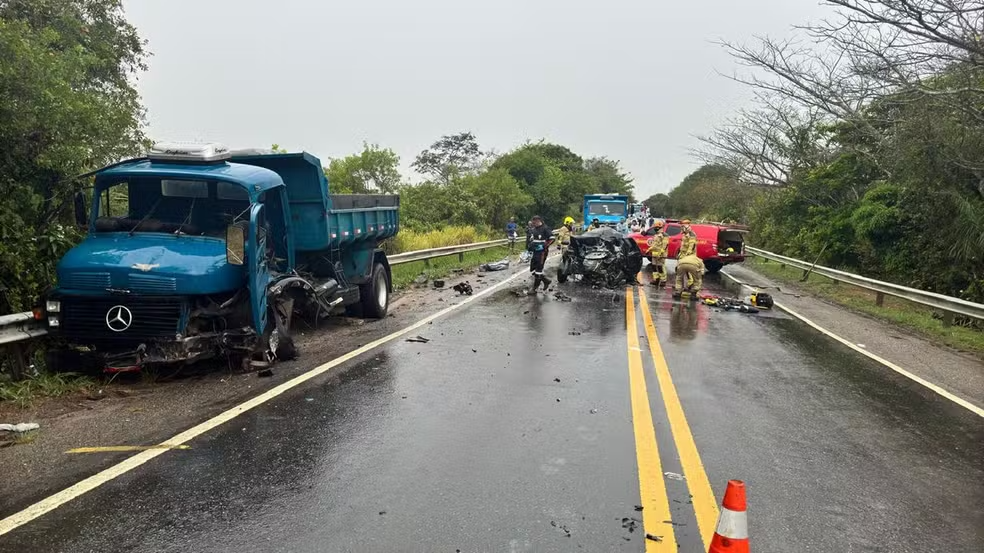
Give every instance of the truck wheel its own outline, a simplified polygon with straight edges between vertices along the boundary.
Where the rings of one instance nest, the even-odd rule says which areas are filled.
[[[45,351],[45,365],[48,372],[55,373],[80,373],[84,374],[92,372],[94,368],[92,363],[87,362],[82,353],[75,350],[67,349],[55,349]]]
[[[389,297],[389,282],[387,272],[384,266],[380,263],[375,263],[373,267],[370,279],[368,283],[360,286],[360,295],[362,311],[363,316],[370,318],[381,319],[386,317],[388,309]]]
[[[707,273],[712,274],[718,273],[723,267],[723,264],[718,261],[714,260],[705,261],[705,269]]]

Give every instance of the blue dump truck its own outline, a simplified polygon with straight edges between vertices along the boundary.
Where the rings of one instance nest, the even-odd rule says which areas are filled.
[[[584,228],[587,229],[590,225],[592,220],[597,218],[603,226],[615,226],[619,221],[627,216],[628,197],[623,195],[599,195],[585,195],[583,208],[584,220]]]
[[[307,153],[269,153],[258,151],[232,151],[219,144],[158,144],[145,157],[121,162],[96,172],[92,198],[76,197],[76,219],[88,228],[87,237],[60,260],[57,269],[57,285],[43,300],[44,319],[57,344],[50,352],[48,361],[56,370],[95,366],[109,372],[130,371],[157,364],[187,363],[223,355],[245,369],[261,367],[296,355],[290,329],[299,318],[313,326],[332,313],[348,311],[372,318],[386,317],[391,290],[391,270],[379,242],[397,234],[399,198],[394,195],[331,195],[319,159]]]

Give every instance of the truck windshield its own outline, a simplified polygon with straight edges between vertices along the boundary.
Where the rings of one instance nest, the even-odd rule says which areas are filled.
[[[207,181],[152,178],[133,178],[102,189],[95,206],[96,212],[95,232],[152,232],[193,235],[223,236],[227,226],[248,209],[250,202],[246,189],[235,183]]]
[[[625,204],[620,202],[616,202],[589,202],[589,214],[594,215],[623,215],[625,211]]]

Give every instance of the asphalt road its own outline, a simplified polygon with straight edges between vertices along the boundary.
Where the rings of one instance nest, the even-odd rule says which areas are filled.
[[[191,449],[170,451],[0,537],[0,552],[218,551],[449,551],[707,551],[702,537],[713,525],[726,480],[744,479],[749,494],[749,531],[753,550],[767,552],[980,552],[984,536],[984,424],[981,419],[778,313],[739,314],[673,301],[667,292],[644,286],[615,291],[595,290],[572,283],[561,288],[573,301],[513,295],[517,283],[410,332],[431,339],[425,344],[394,340],[280,395],[191,441]],[[722,282],[710,276],[707,287],[724,293]]]

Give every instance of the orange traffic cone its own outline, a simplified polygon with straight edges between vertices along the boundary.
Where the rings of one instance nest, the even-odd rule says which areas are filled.
[[[750,553],[748,536],[746,512],[746,499],[744,482],[737,480],[730,480],[728,484],[724,497],[717,527],[709,548],[709,553]]]

